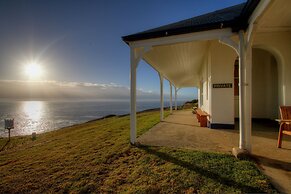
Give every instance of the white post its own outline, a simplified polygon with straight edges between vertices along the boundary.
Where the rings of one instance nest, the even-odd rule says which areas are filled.
[[[251,45],[248,45],[246,51],[246,56],[245,60],[246,66],[245,64],[246,72],[245,77],[246,81],[245,92],[245,121],[246,135],[246,149],[250,152],[251,152],[252,146],[251,147],[252,127],[252,49]],[[251,42],[246,43],[249,44],[251,44]]]
[[[136,142],[136,70],[139,60],[137,60],[135,55],[134,48],[130,48],[130,61],[131,65],[130,72],[130,103],[131,101],[130,108],[130,143],[133,144]]]
[[[252,73],[251,69],[252,67],[251,48],[246,44],[251,44],[245,42],[244,32],[242,30],[240,31],[239,32],[239,55],[240,53],[239,60],[239,108],[240,126],[239,124],[240,130],[240,137],[239,148],[243,150],[248,150],[246,151],[251,152],[251,126],[252,128],[251,121],[251,108],[252,110],[251,101],[252,101],[251,84],[252,80],[251,79]]]
[[[245,128],[244,123],[245,118],[244,109],[244,83],[245,71],[244,73],[245,65],[245,44],[244,35],[243,31],[239,31],[239,74],[239,129],[240,133],[239,146],[240,149],[245,149],[246,147],[245,143],[246,145],[245,138],[246,138],[245,133]]]
[[[163,121],[164,117],[164,106],[163,91],[163,77],[159,72],[160,84],[160,121]]]
[[[175,86],[175,110],[177,110],[177,88]]]
[[[172,84],[173,83],[169,82],[170,88],[170,114],[172,114]]]

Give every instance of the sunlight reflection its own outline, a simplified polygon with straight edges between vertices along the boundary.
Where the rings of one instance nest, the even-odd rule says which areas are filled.
[[[32,122],[37,122],[41,119],[43,112],[44,107],[43,106],[43,102],[39,101],[25,101],[27,102],[23,102],[23,111],[28,118],[31,119]]]

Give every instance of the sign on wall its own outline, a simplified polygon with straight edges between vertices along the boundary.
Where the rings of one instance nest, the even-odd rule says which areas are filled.
[[[213,88],[232,88],[232,83],[220,83],[218,84],[213,84]]]

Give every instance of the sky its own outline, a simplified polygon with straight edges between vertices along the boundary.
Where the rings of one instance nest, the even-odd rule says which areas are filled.
[[[128,45],[122,41],[121,37],[182,20],[244,2],[243,0],[134,0],[0,0],[0,98],[19,99],[69,98],[124,99],[129,99],[129,86],[130,58]],[[159,76],[146,62],[141,62],[137,70],[137,77],[138,99],[159,99]],[[42,68],[43,75],[36,80],[31,80],[25,72],[25,67],[31,62],[39,64]],[[192,99],[197,98],[197,90],[193,88],[179,90],[179,98]],[[169,83],[165,81],[164,85],[165,97],[169,97]]]

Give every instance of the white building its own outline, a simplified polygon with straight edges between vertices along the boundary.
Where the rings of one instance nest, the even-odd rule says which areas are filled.
[[[136,137],[136,69],[140,60],[144,60],[159,73],[161,80],[165,77],[175,88],[190,87],[197,87],[199,92],[199,107],[209,114],[209,128],[233,128],[236,116],[240,118],[240,136],[239,149],[251,151],[251,118],[278,118],[279,105],[291,105],[291,11],[291,0],[250,0],[245,3],[234,6],[196,17],[139,33],[123,37],[124,41],[130,46],[131,55],[131,143],[135,143]],[[163,117],[163,109],[161,105],[161,120]],[[161,81],[161,97],[163,91]]]

